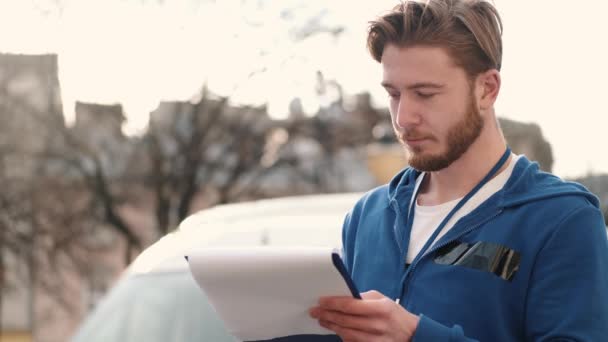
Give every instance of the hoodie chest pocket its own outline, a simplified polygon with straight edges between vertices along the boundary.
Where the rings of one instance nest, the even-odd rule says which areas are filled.
[[[463,267],[493,274],[498,277],[506,281],[511,282],[519,269],[521,256],[519,252],[502,245],[490,242],[481,241],[470,243],[456,241],[436,251],[433,261],[437,264],[442,265],[451,265],[455,267]]]

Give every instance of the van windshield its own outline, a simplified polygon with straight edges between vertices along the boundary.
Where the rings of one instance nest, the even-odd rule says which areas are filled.
[[[93,312],[73,339],[74,342],[141,341],[151,342],[180,341],[202,341],[237,342],[228,333],[208,302],[206,297],[188,272],[166,272],[134,275],[123,278]]]

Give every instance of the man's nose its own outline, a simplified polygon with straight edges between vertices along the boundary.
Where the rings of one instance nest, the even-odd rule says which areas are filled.
[[[397,108],[396,107],[395,123],[398,128],[403,129],[419,124],[421,120],[418,110],[415,105],[415,104],[408,100],[405,96],[401,96],[399,100]]]

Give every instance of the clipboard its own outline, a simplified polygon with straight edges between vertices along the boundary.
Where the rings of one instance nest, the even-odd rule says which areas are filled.
[[[231,334],[242,341],[268,340],[274,338],[301,335],[334,335],[334,332],[319,326],[318,321],[310,317],[308,310],[317,304],[319,298],[327,296],[351,296],[357,299],[362,299],[360,294],[341,258],[338,250],[331,248],[305,247],[300,248],[286,247],[246,247],[244,248],[205,248],[194,250],[186,257],[193,277],[204,292],[210,303]]]

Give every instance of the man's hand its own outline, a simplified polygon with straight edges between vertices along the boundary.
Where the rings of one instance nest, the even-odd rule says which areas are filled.
[[[324,297],[319,300],[319,306],[310,309],[310,316],[320,321],[320,325],[335,332],[346,342],[357,342],[361,341],[368,342],[406,342],[411,340],[420,319],[389,298],[376,291],[370,291],[362,294],[362,300],[349,297]]]

